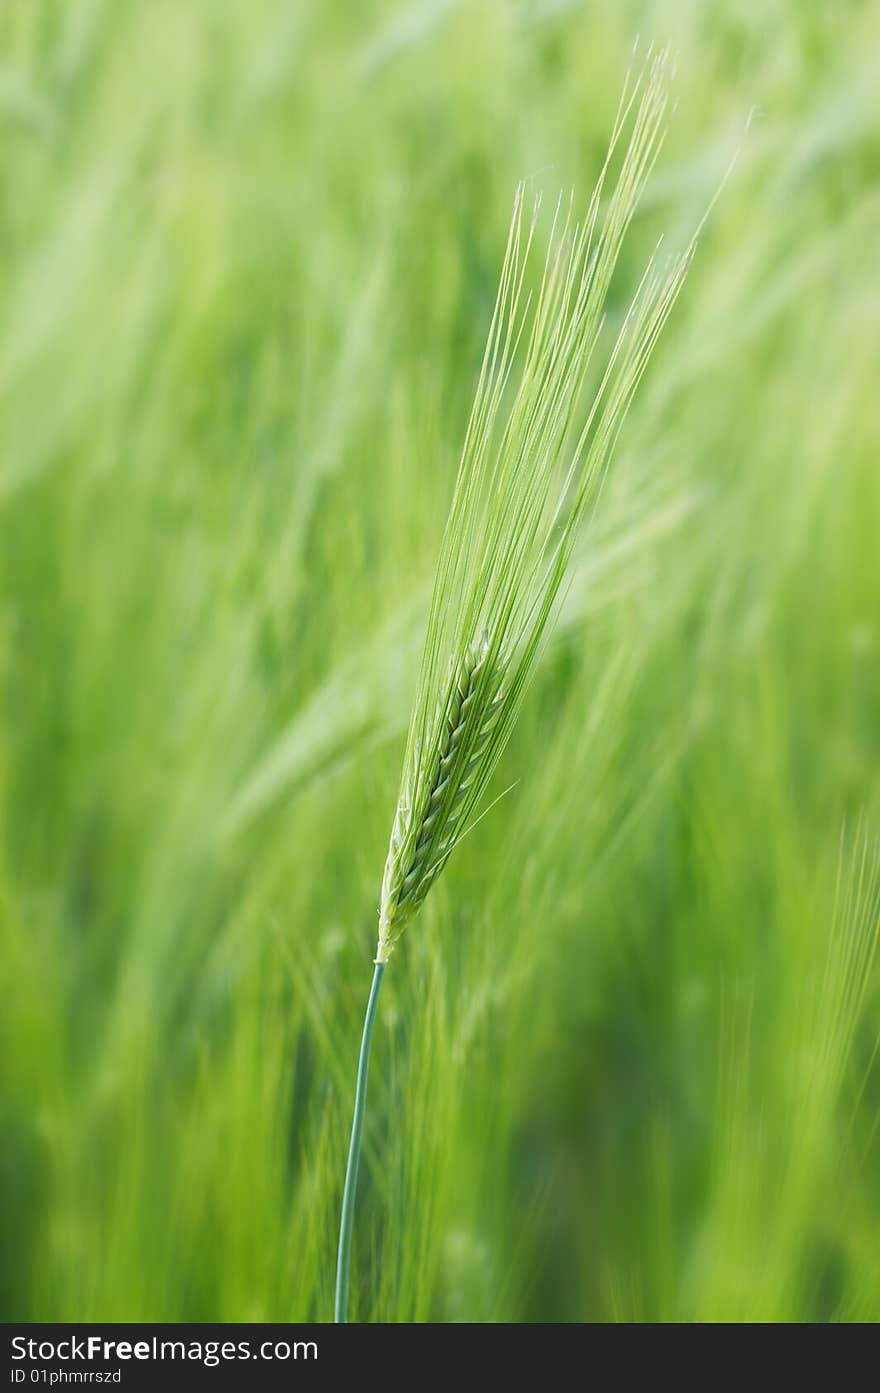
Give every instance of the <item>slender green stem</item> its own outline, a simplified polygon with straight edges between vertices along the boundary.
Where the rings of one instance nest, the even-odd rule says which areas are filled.
[[[334,1318],[336,1323],[347,1322],[352,1232],[363,1126],[366,1104],[369,1063],[372,1037],[379,991],[386,963],[376,963],[365,1018],[359,1057],[354,1110],[343,1197],[337,1263]]]

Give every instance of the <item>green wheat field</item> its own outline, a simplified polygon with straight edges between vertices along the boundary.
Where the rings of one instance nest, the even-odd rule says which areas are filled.
[[[586,203],[600,169],[634,43],[673,45],[677,109],[612,284],[603,335],[614,336],[656,240],[684,247],[740,149],[577,547],[559,618],[485,802],[504,794],[468,835],[394,953],[379,1003],[353,1249],[351,1319],[377,1321],[859,1321],[880,1319],[880,353],[880,8],[869,0],[128,0],[5,0],[0,7],[0,1180],[0,1314],[9,1320],[329,1320],[359,1036],[375,950],[379,894],[437,556],[490,320],[516,183]]]

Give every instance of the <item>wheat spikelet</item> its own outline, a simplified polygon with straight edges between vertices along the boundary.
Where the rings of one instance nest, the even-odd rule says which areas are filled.
[[[408,920],[418,911],[456,840],[478,766],[500,710],[501,665],[491,663],[488,636],[485,630],[458,662],[450,662],[448,685],[438,709],[439,727],[437,752],[430,777],[420,791],[410,779],[398,802],[383,878],[377,963],[385,961]]]
[[[579,525],[595,500],[634,393],[683,282],[695,245],[662,264],[652,257],[589,397],[585,391],[590,363],[602,351],[602,313],[624,238],[664,139],[672,64],[668,50],[649,55],[639,75],[625,85],[605,164],[583,218],[559,201],[553,216],[543,273],[531,295],[526,281],[541,210],[538,196],[528,218],[524,185],[517,190],[495,309],[441,549],[382,888],[376,963],[383,965],[469,824],[512,731],[532,672],[555,615],[557,598],[570,564]],[[629,126],[630,136],[606,207],[612,162]]]

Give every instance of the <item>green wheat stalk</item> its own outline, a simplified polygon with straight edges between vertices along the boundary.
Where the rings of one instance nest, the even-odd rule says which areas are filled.
[[[335,1320],[347,1320],[352,1227],[373,1026],[381,980],[394,947],[469,826],[514,725],[553,617],[581,521],[595,500],[630,403],[692,259],[696,238],[681,255],[660,262],[652,256],[601,373],[597,388],[584,403],[586,376],[601,336],[605,301],[622,243],[666,133],[672,63],[667,49],[649,56],[637,77],[627,76],[602,171],[583,219],[574,220],[571,203],[557,202],[539,291],[532,296],[524,286],[541,202],[536,196],[527,221],[524,185],[517,189],[498,293],[438,564],[381,893],[378,944],[358,1066],[355,1106],[342,1207],[335,1298]],[[630,135],[610,197],[610,168],[627,130]]]

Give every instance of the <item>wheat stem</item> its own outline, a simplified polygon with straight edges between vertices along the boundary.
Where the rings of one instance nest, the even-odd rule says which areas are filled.
[[[609,151],[583,222],[558,205],[537,301],[529,293],[525,275],[541,199],[528,226],[524,220],[522,185],[517,192],[496,308],[441,546],[381,890],[375,976],[365,1026],[344,1202],[337,1285],[337,1320],[345,1320],[351,1230],[372,1023],[381,970],[408,923],[413,921],[458,842],[468,833],[513,728],[527,687],[554,620],[581,523],[595,501],[631,401],[693,257],[695,242],[663,268],[652,257],[590,396],[588,371],[602,334],[605,304],[624,239],[663,139],[669,102],[670,54],[650,53],[639,77],[625,88]],[[601,211],[612,154],[633,111],[630,141],[604,215]]]
[[[337,1261],[334,1316],[335,1323],[347,1322],[352,1231],[363,1126],[366,1105],[369,1064],[373,1030],[380,987],[386,964],[376,962],[364,1023],[359,1057],[353,1118],[344,1188]]]

